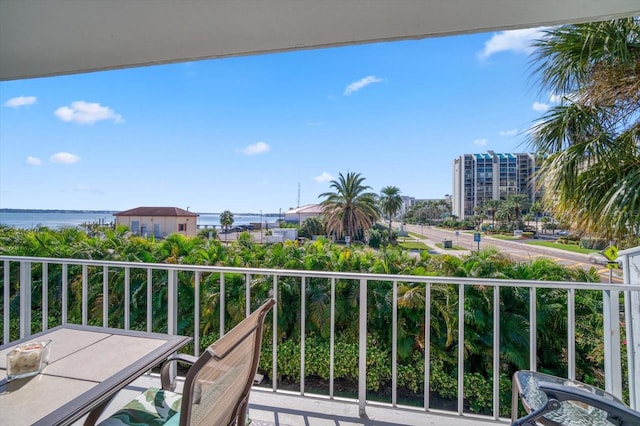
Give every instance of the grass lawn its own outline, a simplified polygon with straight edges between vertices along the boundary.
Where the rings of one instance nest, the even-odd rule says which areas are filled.
[[[520,240],[525,239],[527,238],[519,237],[515,237],[512,235],[495,234],[491,234],[487,236],[489,236],[496,239],[503,240]]]
[[[531,241],[527,243],[529,244],[560,249],[567,251],[584,254],[590,254],[598,251],[595,250],[583,248],[577,245],[542,241]]]
[[[405,249],[412,250],[431,250],[433,249],[426,244],[413,240],[407,240],[405,241],[399,242],[399,246],[400,246]]]

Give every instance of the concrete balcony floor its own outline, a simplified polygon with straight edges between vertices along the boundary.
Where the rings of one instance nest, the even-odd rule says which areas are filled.
[[[366,409],[366,417],[360,417],[357,403],[343,400],[329,400],[321,397],[303,396],[292,394],[275,393],[255,387],[250,396],[249,414],[252,421],[252,426],[352,426],[363,425],[390,426],[394,425],[449,426],[471,426],[480,424],[509,425],[507,418],[497,421],[471,415],[460,416],[443,412],[424,412],[381,405],[368,405]],[[139,378],[116,395],[103,414],[101,420],[111,415],[149,387],[160,387],[160,378],[156,375],[146,375]],[[74,426],[81,426],[84,420],[75,422]],[[181,382],[178,382],[178,391],[180,391]]]

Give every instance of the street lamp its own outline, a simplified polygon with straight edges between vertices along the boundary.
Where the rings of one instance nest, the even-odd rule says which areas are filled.
[[[260,241],[262,244],[263,240],[263,214],[261,209],[260,211]]]

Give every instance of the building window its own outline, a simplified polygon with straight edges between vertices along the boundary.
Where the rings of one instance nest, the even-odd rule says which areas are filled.
[[[183,224],[178,224],[178,231],[182,232],[186,232],[187,230],[187,224],[185,223]]]

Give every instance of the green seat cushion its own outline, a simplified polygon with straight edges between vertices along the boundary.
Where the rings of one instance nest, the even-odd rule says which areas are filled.
[[[100,426],[145,425],[164,425],[168,422],[174,420],[176,425],[179,423],[179,413],[182,395],[176,393],[156,388],[150,388],[126,405],[110,417],[99,424]]]

